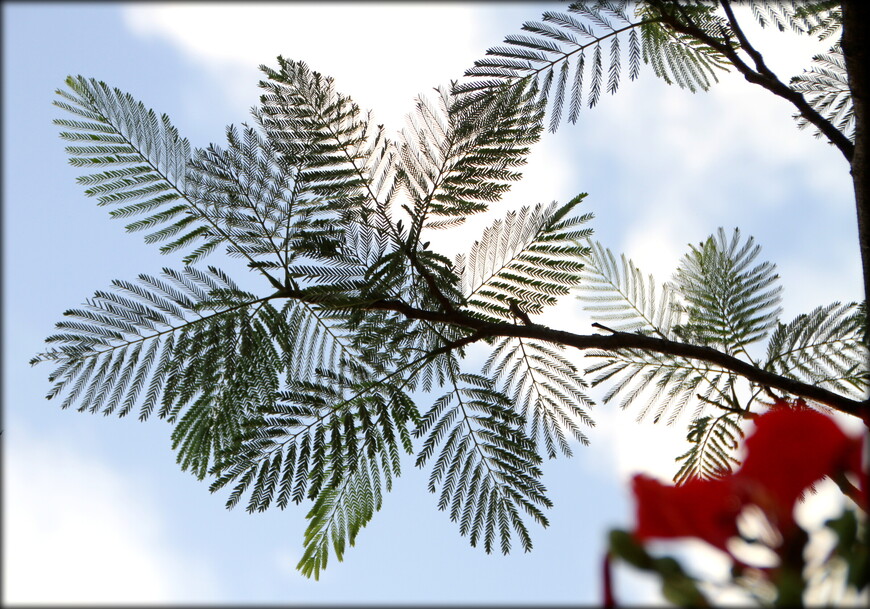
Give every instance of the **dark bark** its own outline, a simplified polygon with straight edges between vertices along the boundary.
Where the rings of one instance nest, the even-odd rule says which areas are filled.
[[[358,306],[364,309],[394,311],[410,319],[415,319],[467,328],[474,331],[471,335],[444,348],[450,350],[481,340],[498,337],[511,337],[535,339],[584,350],[614,351],[632,349],[661,353],[712,364],[741,376],[751,382],[821,403],[849,415],[861,417],[866,411],[865,404],[820,387],[776,374],[712,348],[632,333],[614,332],[608,335],[596,334],[585,335],[554,329],[538,324],[520,324],[487,322],[456,309],[448,312],[425,310],[411,306],[399,300],[383,299],[376,301],[347,306]],[[283,289],[269,298],[292,298],[315,304],[324,304],[319,298],[306,294],[304,290]]]
[[[849,79],[855,120],[855,146],[851,164],[851,172],[856,202],[859,242],[862,264],[865,302],[870,302],[870,204],[867,185],[868,171],[866,120],[867,98],[869,85],[867,72],[870,65],[868,46],[867,25],[870,19],[870,3],[862,1],[847,1],[842,3],[843,13],[843,30],[841,43]]]
[[[833,144],[839,149],[847,160],[851,162],[854,149],[854,144],[831,123],[810,106],[802,94],[794,90],[784,83],[765,65],[762,55],[748,43],[732,14],[727,0],[721,2],[729,18],[730,24],[738,40],[733,41],[724,36],[717,37],[678,15],[679,3],[652,0],[651,3],[660,11],[662,23],[676,31],[690,36],[703,43],[725,56],[747,81],[760,86],[791,103],[802,117],[817,128]],[[755,68],[749,66],[738,53],[739,48],[745,51],[753,61]]]
[[[475,330],[476,340],[492,337],[512,337],[536,339],[584,350],[594,349],[608,351],[635,349],[666,354],[710,363],[739,375],[753,383],[819,402],[850,415],[859,416],[866,410],[861,402],[850,399],[820,387],[778,375],[712,348],[632,333],[616,332],[609,335],[594,334],[584,335],[550,328],[539,324],[525,325],[486,322],[461,312],[443,313],[417,309],[397,300],[382,300],[370,304],[367,308],[396,311],[409,318],[461,326]]]

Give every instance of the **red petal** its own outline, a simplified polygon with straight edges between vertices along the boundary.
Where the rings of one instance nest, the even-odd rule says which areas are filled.
[[[614,594],[613,595],[612,576],[612,571],[611,556],[609,552],[606,552],[603,564],[603,587],[604,597],[603,606],[608,609],[612,608],[617,606]]]
[[[742,506],[730,479],[710,480],[693,479],[681,486],[665,485],[644,475],[636,475],[633,482],[633,488],[637,504],[637,524],[635,535],[639,541],[658,538],[697,537],[727,552],[726,541],[738,533],[736,520]]]
[[[794,504],[807,487],[826,476],[833,477],[840,473],[852,471],[862,478],[860,471],[860,458],[855,458],[856,451],[860,456],[861,440],[849,438],[831,418],[819,412],[799,407],[775,408],[756,419],[756,431],[746,440],[747,456],[741,468],[734,476],[738,485],[747,491],[751,501],[763,509],[785,531],[794,524],[793,517]]]

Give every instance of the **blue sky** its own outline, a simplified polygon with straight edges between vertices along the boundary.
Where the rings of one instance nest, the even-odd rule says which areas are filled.
[[[222,141],[225,124],[244,122],[257,98],[258,64],[272,64],[279,53],[335,77],[337,86],[391,128],[400,129],[416,95],[457,76],[488,48],[548,7],[541,3],[435,4],[152,4],[4,3],[3,28],[4,130],[3,339],[3,593],[5,602],[417,603],[599,603],[599,566],[607,529],[632,525],[627,480],[635,470],[670,479],[674,457],[684,451],[685,417],[672,428],[634,423],[634,413],[597,406],[591,446],[545,465],[545,481],[554,502],[548,530],[533,529],[534,552],[489,556],[469,546],[424,487],[429,472],[416,470],[411,459],[381,510],[340,564],[332,561],[318,583],[304,578],[293,569],[300,555],[306,505],[252,515],[224,508],[224,498],[176,467],[166,424],[81,414],[45,400],[49,367],[27,365],[62,314],[114,280],[179,264],[132,235],[82,194],[51,120],[62,115],[50,103],[68,73],[97,77],[167,114],[195,147]],[[503,208],[566,199],[585,191],[597,237],[616,252],[626,251],[644,271],[668,279],[687,243],[700,241],[720,226],[754,235],[782,274],[785,319],[834,300],[856,300],[861,292],[854,209],[847,165],[836,150],[795,127],[789,106],[730,74],[709,93],[693,94],[665,85],[645,70],[638,82],[624,81],[619,92],[581,115],[580,123],[545,136]],[[813,51],[807,42],[763,33],[761,47],[783,78],[800,71]],[[567,299],[542,318],[545,323],[582,333],[591,330],[577,300]],[[618,573],[622,600],[651,601],[658,597],[652,584],[627,572]],[[451,241],[469,243],[491,215]],[[819,513],[831,506],[819,499]]]

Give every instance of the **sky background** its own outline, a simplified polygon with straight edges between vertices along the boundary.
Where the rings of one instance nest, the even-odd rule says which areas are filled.
[[[457,77],[490,47],[551,6],[543,3],[232,4],[3,3],[3,602],[8,603],[328,603],[599,604],[601,597],[599,574],[607,529],[631,527],[630,475],[642,471],[669,481],[675,470],[674,457],[683,452],[688,413],[672,427],[634,422],[635,412],[596,406],[590,447],[576,449],[574,458],[545,462],[545,481],[554,502],[548,530],[533,525],[534,552],[491,556],[471,547],[425,489],[429,470],[416,470],[410,457],[392,493],[341,564],[332,560],[318,583],[296,573],[308,505],[254,514],[224,508],[226,492],[215,495],[176,465],[166,423],[81,414],[45,400],[49,366],[27,366],[63,313],[112,281],[181,264],[128,233],[82,193],[51,120],[63,116],[50,102],[68,74],[96,77],[168,115],[194,147],[223,142],[225,125],[246,121],[258,97],[259,64],[275,65],[275,55],[304,60],[314,69],[335,77],[336,86],[391,129],[400,129],[416,95]],[[597,238],[616,252],[626,252],[644,272],[668,280],[688,243],[700,242],[720,226],[753,235],[778,267],[784,289],[784,320],[821,304],[860,298],[860,274],[853,200],[847,164],[838,151],[795,126],[790,105],[730,74],[709,93],[692,94],[664,84],[645,68],[638,82],[624,80],[618,93],[583,111],[578,123],[546,135],[534,150],[523,180],[493,213],[450,237],[451,244],[470,244],[484,224],[517,205],[565,201],[584,191]],[[748,29],[783,80],[808,65],[813,41]],[[567,298],[540,320],[573,332],[592,331],[578,301]],[[618,594],[624,602],[653,602],[659,598],[653,582],[622,569],[617,574]],[[801,509],[819,519],[836,504],[824,492]],[[207,263],[233,268],[214,254]]]

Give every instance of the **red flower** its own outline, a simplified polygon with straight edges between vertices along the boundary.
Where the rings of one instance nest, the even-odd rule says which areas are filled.
[[[799,542],[798,546],[786,541],[778,551],[784,564],[793,549],[802,550],[806,535],[795,527],[793,512],[795,503],[808,486],[829,475],[866,511],[867,489],[861,461],[862,438],[849,438],[829,417],[808,408],[801,399],[792,405],[778,399],[772,410],[756,418],[756,430],[746,440],[747,456],[742,467],[733,475],[713,480],[692,479],[682,486],[665,485],[644,475],[634,476],[633,483],[637,513],[634,538],[641,543],[648,540],[693,537],[700,539],[728,553],[738,564],[743,564],[726,548],[729,539],[738,535],[737,518],[746,505],[753,504],[762,509],[770,522],[778,528],[784,539]],[[609,553],[604,562],[605,606],[614,607]],[[856,489],[845,479],[846,474],[857,474],[860,488]],[[611,540],[611,551],[618,547]]]
[[[602,567],[604,600],[603,605],[606,609],[616,607],[616,600],[613,592],[612,577],[611,554],[606,552]]]
[[[857,474],[863,485],[859,493],[866,505],[866,491],[861,474],[861,438],[849,438],[829,417],[807,408],[800,400],[795,406],[780,401],[775,408],[756,419],[757,429],[746,441],[747,456],[741,469],[731,476],[714,480],[693,479],[681,486],[664,485],[644,475],[635,476],[633,484],[637,505],[637,521],[635,536],[639,541],[668,538],[697,537],[727,552],[726,541],[738,533],[736,518],[746,504],[757,504],[785,535],[794,527],[793,511],[795,503],[807,487],[826,476],[837,477],[849,472]]]
[[[747,494],[749,502],[757,504],[783,532],[794,526],[793,512],[795,503],[809,486],[827,476],[834,478],[848,472],[855,473],[864,484],[861,474],[861,439],[848,437],[829,416],[802,406],[800,400],[795,408],[779,400],[775,408],[758,418],[756,430],[746,441],[747,455],[742,467],[733,477]]]
[[[637,525],[634,536],[640,541],[657,538],[697,537],[727,552],[726,541],[738,533],[736,519],[742,507],[741,503],[729,480],[709,480],[693,479],[681,486],[665,485],[644,475],[636,475],[632,483],[637,505]]]

